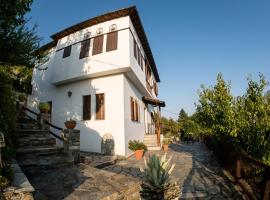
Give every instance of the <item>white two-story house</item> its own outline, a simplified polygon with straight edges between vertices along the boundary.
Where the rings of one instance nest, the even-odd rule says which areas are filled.
[[[110,134],[114,141],[114,154],[127,156],[131,153],[128,147],[129,140],[143,140],[146,134],[154,133],[152,114],[155,107],[160,107],[165,106],[165,102],[157,100],[158,92],[158,88],[157,84],[160,80],[156,65],[143,27],[137,11],[136,7],[130,7],[101,15],[82,22],[67,28],[51,36],[54,40],[40,49],[48,52],[48,59],[43,64],[36,66],[33,72],[32,85],[32,94],[28,98],[28,107],[37,111],[39,102],[51,102],[51,123],[64,128],[64,122],[71,117],[77,121],[76,129],[80,130],[80,148],[82,151],[97,152],[101,152],[101,143],[102,139],[105,134]]]

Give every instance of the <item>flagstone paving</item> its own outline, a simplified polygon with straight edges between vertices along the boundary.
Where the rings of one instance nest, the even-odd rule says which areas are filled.
[[[69,165],[57,167],[53,169],[32,169],[25,172],[31,183],[36,190],[35,199],[51,199],[55,200],[62,199],[73,200],[86,199],[93,200],[97,199],[108,200],[118,200],[122,199],[129,200],[135,200],[140,199],[139,194],[139,186],[142,179],[142,174],[138,168],[144,167],[143,159],[139,161],[135,160],[134,156],[124,160],[122,159],[115,160],[115,158],[103,157],[99,155],[85,153],[85,164],[81,164],[74,166]],[[239,187],[234,185],[227,177],[214,158],[199,142],[194,144],[171,144],[167,153],[168,157],[173,156],[172,163],[175,163],[176,165],[171,177],[171,181],[176,182],[180,185],[182,191],[179,199],[247,199]],[[147,152],[145,156],[148,156],[154,153],[159,155],[163,155],[164,151]],[[111,162],[112,159],[115,164],[107,166],[103,163]],[[94,168],[93,166],[106,166],[101,169]]]
[[[173,156],[172,163],[175,163],[175,168],[171,176],[171,182],[177,182],[180,186],[182,191],[181,198],[196,199],[198,198],[203,199],[247,199],[240,187],[233,184],[232,180],[225,176],[226,172],[223,171],[212,155],[204,146],[199,143],[195,143],[193,144],[171,144],[167,155],[168,157]],[[102,169],[109,171],[137,178],[138,180],[142,180],[142,174],[139,169],[140,167],[144,167],[143,159],[138,161],[133,157],[126,160],[119,161],[114,165],[108,166]],[[160,156],[164,154],[163,150],[162,151],[146,152],[146,157],[154,153]]]

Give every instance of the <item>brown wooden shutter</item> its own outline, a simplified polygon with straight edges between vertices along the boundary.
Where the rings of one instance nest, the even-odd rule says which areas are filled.
[[[107,34],[106,50],[108,53],[108,51],[112,51],[117,49],[118,37],[118,33],[116,30],[115,32],[111,32]]]
[[[83,120],[90,120],[91,118],[91,95],[85,95],[87,96],[83,96]]]
[[[133,47],[134,45],[134,56],[137,61],[137,44],[135,39],[132,41],[134,42]]]
[[[98,36],[94,38],[93,47],[92,55],[94,55],[102,53],[103,49],[103,41],[104,35],[99,35],[101,36]]]
[[[100,94],[96,94],[96,119],[99,120],[104,120],[105,118],[105,102],[104,93]]]
[[[136,119],[134,120],[139,121],[139,108],[138,101],[135,101],[135,105]]]
[[[79,58],[81,59],[89,56],[90,43],[90,39],[88,39],[81,42],[81,49]]]
[[[63,53],[63,58],[68,57],[70,56],[71,52],[72,45],[71,47],[71,45],[66,47],[65,46]]]
[[[133,99],[134,98],[130,97],[130,102],[131,116],[131,120],[134,120],[134,108]]]

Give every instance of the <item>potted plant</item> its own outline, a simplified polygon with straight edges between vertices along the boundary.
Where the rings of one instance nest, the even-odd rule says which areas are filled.
[[[45,102],[41,102],[40,104],[39,102],[39,108],[41,113],[48,113],[50,109],[50,104]]]
[[[132,141],[129,141],[129,149],[135,152],[135,154],[136,160],[140,160],[143,156],[144,152],[145,151],[147,150],[147,146],[142,142],[134,140],[130,140]]]
[[[21,102],[25,102],[27,99],[25,95],[21,94],[18,96],[18,100]]]
[[[66,128],[69,129],[74,129],[76,126],[76,121],[74,119],[70,119],[66,121],[65,124]]]
[[[168,139],[164,139],[163,142],[163,146],[162,147],[165,152],[168,151],[168,145],[170,144],[170,140]]]
[[[143,174],[143,180],[141,186],[140,194],[142,200],[153,200],[151,199],[160,200],[175,200],[179,199],[180,189],[179,185],[176,183],[171,183],[169,178],[175,166],[175,164],[170,164],[172,157],[168,159],[166,159],[166,154],[160,158],[155,155],[150,156],[148,159],[145,159],[145,167],[144,169],[140,168],[140,169]]]

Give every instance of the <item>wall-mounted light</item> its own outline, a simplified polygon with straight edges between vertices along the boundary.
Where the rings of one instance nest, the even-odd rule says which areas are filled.
[[[72,96],[72,92],[70,91],[68,91],[67,95],[68,93],[68,97],[71,97]]]

